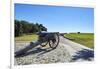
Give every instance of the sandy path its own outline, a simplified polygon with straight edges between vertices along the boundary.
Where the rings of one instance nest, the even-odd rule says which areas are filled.
[[[42,47],[39,45],[29,50],[25,55],[18,57],[15,58],[15,65],[19,65],[34,64],[40,64],[55,63],[61,63],[68,62],[83,61],[92,61],[94,56],[94,51],[91,49],[77,43],[75,43],[61,36],[60,37],[60,42],[57,48],[56,49],[52,49],[47,45],[46,47]],[[15,52],[28,46],[29,45],[31,44],[29,43],[15,43]]]

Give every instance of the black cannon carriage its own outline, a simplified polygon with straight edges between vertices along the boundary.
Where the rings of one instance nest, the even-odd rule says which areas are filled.
[[[47,45],[49,42],[49,46],[52,48],[56,48],[58,46],[59,42],[59,32],[40,32],[38,33],[39,37],[38,38],[38,42],[42,43],[40,45],[43,47]]]

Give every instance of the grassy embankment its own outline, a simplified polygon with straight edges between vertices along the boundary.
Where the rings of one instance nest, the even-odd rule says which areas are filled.
[[[34,34],[27,34],[29,35],[24,34],[23,36],[15,37],[15,42],[29,42],[34,41],[38,39],[38,35]]]
[[[66,34],[63,36],[74,39],[71,41],[73,41],[80,44],[84,45],[90,48],[94,48],[94,34],[92,33],[79,33],[81,34],[73,33],[69,33],[71,34]]]

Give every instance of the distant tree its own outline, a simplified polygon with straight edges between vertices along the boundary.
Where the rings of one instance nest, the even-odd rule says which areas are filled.
[[[23,33],[29,33],[32,27],[29,23],[30,22],[25,21],[21,21],[22,27],[23,29]]]
[[[34,25],[32,25],[32,27],[31,32],[34,33],[38,32],[38,26]]]
[[[37,24],[26,22],[28,21],[21,20],[23,21],[15,20],[15,25],[14,23],[15,27],[15,36],[19,36],[23,34],[34,33],[42,31],[47,31],[47,29],[44,25],[43,27],[43,24],[35,23]]]
[[[46,29],[41,23],[39,26],[40,31],[47,31],[47,27]]]
[[[43,27],[42,30],[43,31],[47,31],[47,28]]]
[[[76,32],[79,34],[80,34],[80,32]]]
[[[23,30],[22,25],[20,22],[21,21],[15,20],[15,36],[21,36],[23,34]]]

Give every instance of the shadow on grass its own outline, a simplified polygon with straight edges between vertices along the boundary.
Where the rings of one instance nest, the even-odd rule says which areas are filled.
[[[92,50],[84,49],[75,53],[77,54],[73,56],[72,57],[72,61],[77,61],[75,60],[81,59],[91,61],[91,58],[94,58],[94,51]]]

